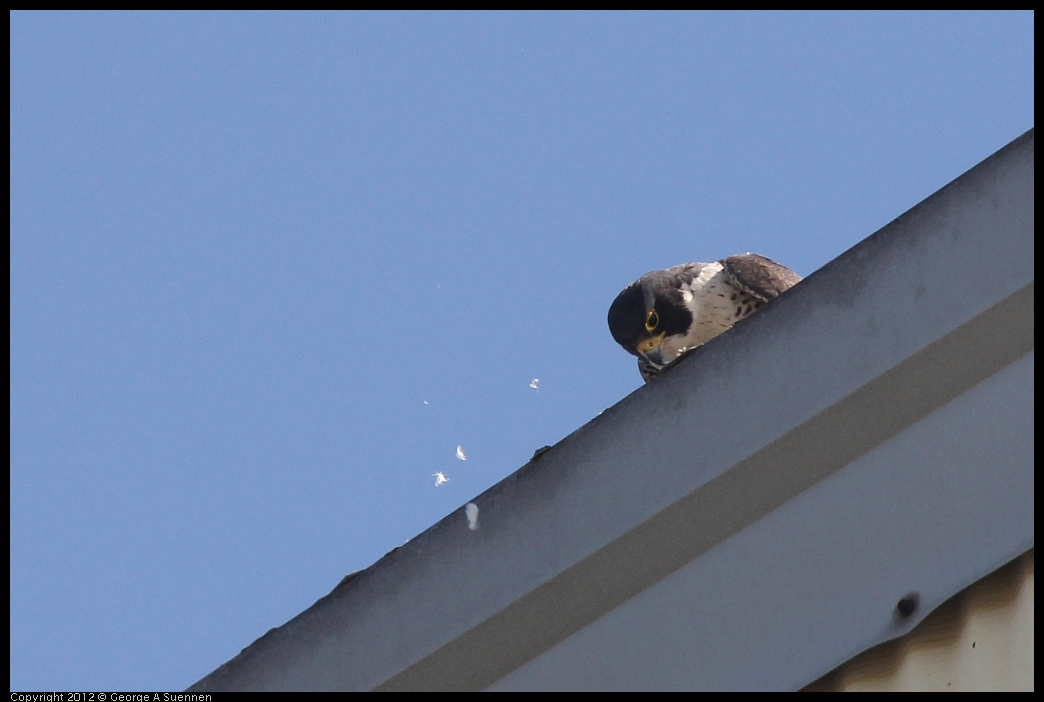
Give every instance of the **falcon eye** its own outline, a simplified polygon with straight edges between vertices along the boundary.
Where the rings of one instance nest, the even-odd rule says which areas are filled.
[[[655,308],[648,313],[647,319],[645,325],[647,331],[651,332],[656,329],[659,323],[658,315]]]

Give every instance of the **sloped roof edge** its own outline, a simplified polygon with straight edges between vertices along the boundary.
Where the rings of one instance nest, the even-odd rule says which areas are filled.
[[[714,669],[677,678],[659,673],[666,687],[726,687],[747,679],[745,687],[792,688],[808,683],[864,649],[909,631],[933,606],[1033,546],[1032,464],[1023,466],[1017,453],[991,469],[991,479],[945,504],[904,502],[863,515],[868,535],[876,521],[901,519],[910,509],[947,511],[982,527],[963,535],[948,519],[928,520],[904,544],[854,543],[850,559],[835,553],[828,562],[808,541],[773,542],[755,529],[790,510],[825,519],[816,503],[818,486],[862,480],[854,466],[1004,371],[1033,377],[1033,134],[1031,130],[658,378],[641,388],[474,500],[481,513],[481,528],[471,532],[461,508],[369,568],[346,579],[316,604],[192,686],[191,691],[231,689],[479,689],[491,686],[585,686],[551,659],[575,661],[596,623],[621,619],[648,594],[713,566],[715,555],[744,539],[745,559],[789,560],[818,602],[787,602],[787,619],[765,627],[781,639],[756,645],[795,646],[782,639],[794,621],[815,622],[825,646],[808,643],[807,670],[776,670],[770,665],[728,678],[728,665],[751,666],[756,654],[723,655]],[[719,607],[722,593],[704,587],[691,590],[686,601],[697,613]],[[766,588],[748,578],[734,589],[749,587],[750,612],[771,612]],[[917,606],[908,618],[893,613],[904,584],[916,581]],[[648,681],[599,675],[605,686],[649,687]],[[728,649],[731,632],[717,632],[698,645]],[[1010,440],[1021,450],[1033,441],[1018,424]],[[1019,392],[1019,381],[1006,380],[999,392]],[[737,622],[736,641],[756,641]],[[831,587],[815,591],[818,568]],[[868,553],[889,553],[885,563],[870,562]],[[855,596],[871,583],[880,596]],[[816,618],[842,607],[847,617]],[[832,622],[844,619],[845,631],[832,633]]]

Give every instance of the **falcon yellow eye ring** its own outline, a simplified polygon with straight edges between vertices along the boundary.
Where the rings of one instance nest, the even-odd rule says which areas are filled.
[[[658,315],[655,308],[648,313],[647,319],[645,323],[646,330],[650,332],[656,329],[659,323]]]

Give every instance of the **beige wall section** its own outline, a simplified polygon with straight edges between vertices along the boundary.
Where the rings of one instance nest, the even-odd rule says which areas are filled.
[[[864,652],[807,687],[806,691],[1032,691],[1034,687],[1034,553],[1033,549],[962,591],[937,608],[907,635]]]

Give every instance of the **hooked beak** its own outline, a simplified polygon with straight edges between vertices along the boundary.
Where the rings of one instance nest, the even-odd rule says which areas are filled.
[[[638,352],[657,367],[662,367],[664,364],[662,349],[662,343],[666,335],[664,332],[656,336],[646,339],[639,343],[637,347]]]
[[[657,367],[661,367],[665,365],[662,354],[661,347],[652,349],[642,355]]]

